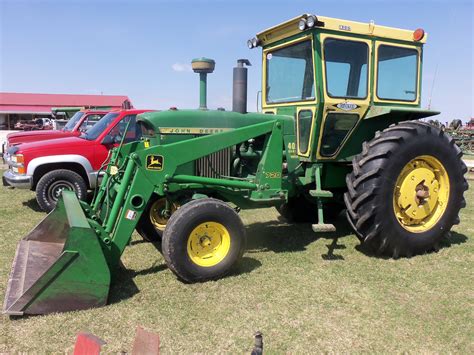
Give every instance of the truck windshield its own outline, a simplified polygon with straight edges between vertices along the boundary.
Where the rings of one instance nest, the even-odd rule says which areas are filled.
[[[312,43],[308,40],[266,53],[266,101],[268,104],[311,100],[314,100],[314,81]]]
[[[87,140],[94,140],[98,138],[102,132],[113,123],[115,119],[119,114],[120,113],[108,113],[99,120],[94,126],[89,129],[83,134],[82,133],[81,138],[83,138]]]
[[[80,120],[84,114],[84,112],[79,112],[76,112],[70,119],[64,127],[63,130],[66,131],[72,131],[77,124]]]

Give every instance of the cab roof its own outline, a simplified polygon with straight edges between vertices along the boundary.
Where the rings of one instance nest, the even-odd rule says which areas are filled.
[[[339,32],[342,34],[355,34],[404,41],[414,43],[426,43],[427,35],[426,32],[420,41],[414,41],[414,30],[409,30],[383,26],[377,25],[374,22],[366,23],[351,21],[334,18],[311,15],[317,17],[317,24],[312,28],[319,28],[323,30],[329,30]],[[305,19],[312,14],[304,14],[267,29],[257,34],[257,38],[262,46],[267,45],[308,30],[301,31],[298,26],[300,20]]]

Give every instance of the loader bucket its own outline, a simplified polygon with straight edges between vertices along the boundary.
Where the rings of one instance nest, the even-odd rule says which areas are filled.
[[[37,314],[43,314],[85,309],[105,305],[107,300],[110,283],[110,271],[103,253],[99,239],[89,224],[77,198],[73,192],[65,191],[56,208],[44,219],[24,238],[19,243],[13,263],[5,298],[3,312],[10,315]]]

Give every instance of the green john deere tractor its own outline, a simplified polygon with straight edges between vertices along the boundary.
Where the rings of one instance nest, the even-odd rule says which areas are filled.
[[[458,219],[458,211],[466,205],[463,195],[468,186],[464,178],[466,168],[461,159],[462,153],[450,137],[438,129],[416,120],[438,114],[420,108],[422,49],[427,37],[423,30],[409,31],[305,14],[262,32],[247,43],[250,48],[263,47],[262,113],[246,113],[247,60],[239,60],[234,72],[233,112],[206,110],[206,75],[213,71],[215,63],[204,57],[193,61],[193,68],[201,77],[201,104],[199,110],[171,110],[141,114],[137,119],[143,136],[140,141],[119,145],[104,164],[102,181],[91,205],[79,201],[72,192],[65,191],[55,210],[19,243],[7,289],[4,310],[8,314],[40,314],[89,308],[106,304],[112,275],[118,272],[120,258],[135,229],[146,239],[159,243],[168,267],[184,282],[204,281],[224,276],[242,256],[245,246],[245,231],[238,210],[275,206],[287,220],[311,220],[314,232],[335,231],[327,216],[345,208],[348,220],[361,242],[373,248],[374,252],[395,257],[415,255],[433,250]]]

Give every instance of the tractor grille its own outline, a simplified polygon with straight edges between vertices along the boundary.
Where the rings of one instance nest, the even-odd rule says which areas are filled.
[[[221,176],[230,176],[232,152],[232,148],[226,148],[226,149],[219,151],[199,159],[195,162],[196,174],[199,176],[205,177],[218,178]]]

